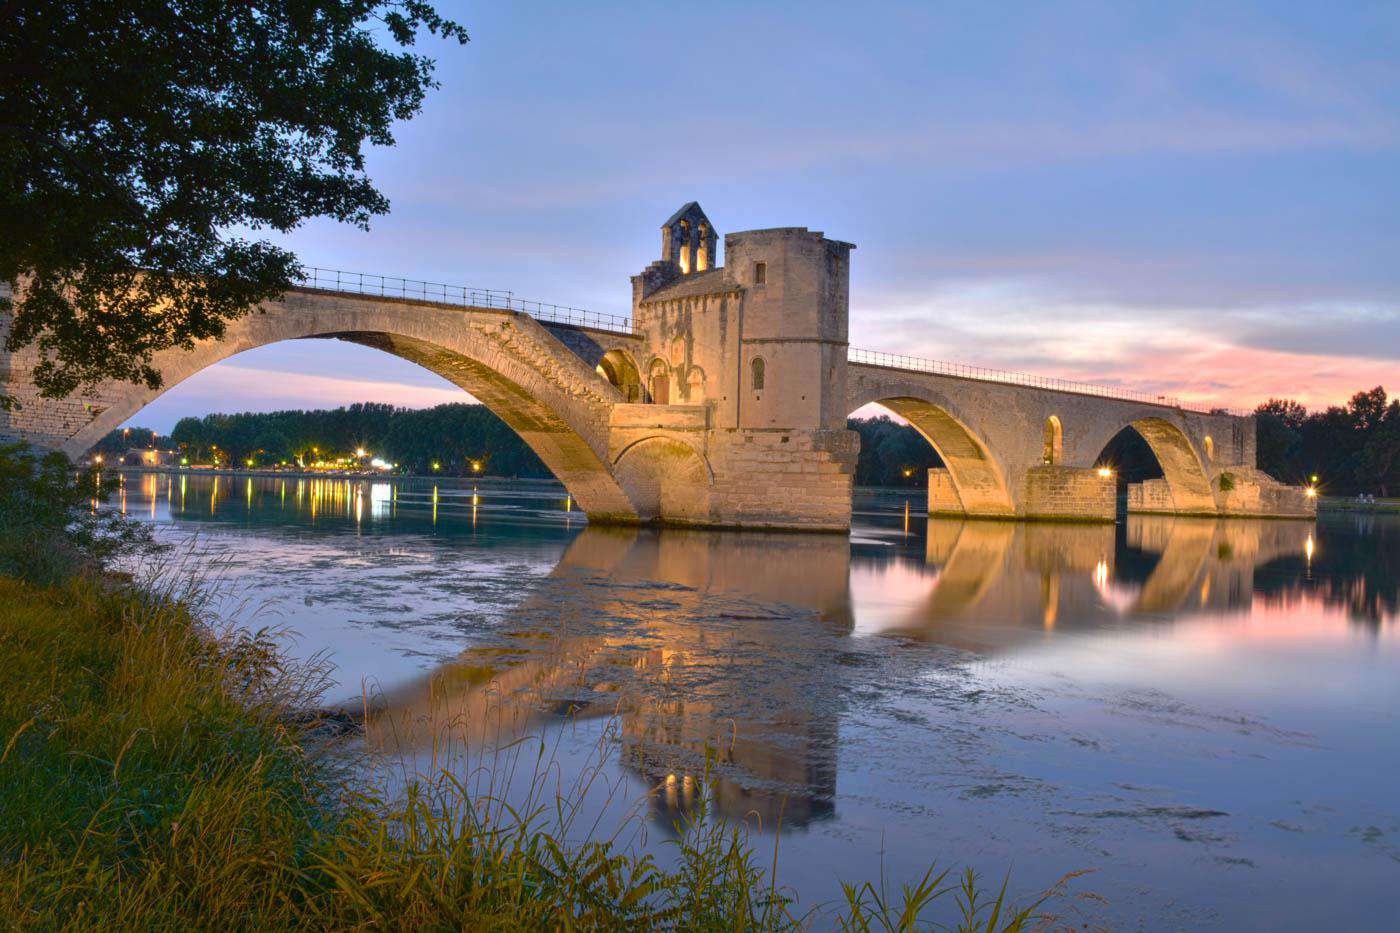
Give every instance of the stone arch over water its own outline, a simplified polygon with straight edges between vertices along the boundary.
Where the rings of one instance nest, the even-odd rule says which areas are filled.
[[[1161,471],[1163,482],[1170,497],[1171,510],[1185,514],[1216,514],[1218,508],[1207,466],[1201,454],[1183,430],[1166,419],[1155,417],[1142,417],[1122,426],[1106,440],[1096,462],[1115,467],[1105,457],[1110,445],[1123,433],[1130,431],[1136,434],[1149,448]]]
[[[59,445],[66,454],[77,456],[165,392],[196,373],[247,350],[293,339],[338,339],[381,350],[424,367],[471,394],[518,433],[589,515],[603,520],[636,521],[638,516],[628,493],[614,476],[607,457],[608,413],[622,398],[620,391],[565,348],[535,320],[523,314],[475,310],[406,301],[367,300],[345,295],[295,291],[231,323],[222,339],[202,341],[190,350],[177,349],[158,353],[152,362],[165,378],[159,390],[126,383],[106,383],[83,404],[92,416]]]
[[[856,400],[856,404],[846,406],[854,410],[874,402],[909,422],[933,448],[945,465],[958,510],[968,514],[1012,517],[1016,512],[1005,471],[983,438],[952,410],[952,406],[939,403],[912,391],[907,395],[900,394]]]

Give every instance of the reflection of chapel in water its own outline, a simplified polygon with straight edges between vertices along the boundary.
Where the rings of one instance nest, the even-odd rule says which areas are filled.
[[[474,649],[420,683],[391,693],[367,727],[371,740],[407,750],[427,747],[443,722],[474,731],[475,741],[487,740],[508,706],[517,732],[541,729],[563,710],[582,718],[618,716],[624,766],[654,789],[651,814],[666,828],[695,801],[708,753],[714,765],[715,809],[729,819],[757,815],[765,825],[801,826],[832,813],[836,791],[838,731],[852,630],[994,652],[1058,630],[1117,625],[1126,617],[1167,620],[1183,613],[1244,608],[1252,597],[1254,568],[1283,555],[1311,554],[1312,524],[1132,516],[1124,527],[930,520],[922,554],[887,546],[883,556],[867,558],[843,536],[587,528],[574,540],[549,580],[516,614],[521,626],[501,647]],[[852,577],[882,573],[892,586],[918,578],[926,595],[884,618],[856,618],[851,599]]]

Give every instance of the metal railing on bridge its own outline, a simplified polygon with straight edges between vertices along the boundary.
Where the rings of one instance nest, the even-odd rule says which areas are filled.
[[[397,277],[304,266],[302,277],[296,280],[297,285],[310,288],[355,294],[408,299],[467,307],[487,308],[522,312],[543,321],[591,328],[629,334],[633,333],[630,317],[603,313],[516,297],[513,292],[423,281]]]
[[[317,289],[358,294],[409,299],[468,307],[488,308],[522,312],[543,321],[629,334],[635,333],[630,317],[518,298],[514,292],[315,267],[305,267],[297,285]],[[1178,398],[1064,379],[1034,375],[850,347],[847,355],[850,362],[901,370],[1037,388],[1138,402],[1208,414],[1244,415],[1248,413],[1186,402]]]
[[[1248,413],[1187,402],[1175,397],[1052,377],[1047,377],[958,363],[919,358],[858,348],[848,348],[848,362],[921,373],[928,373],[995,383],[1015,385],[1138,402],[1208,414],[1244,415]]]

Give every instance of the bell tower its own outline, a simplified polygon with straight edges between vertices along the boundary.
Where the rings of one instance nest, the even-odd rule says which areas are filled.
[[[717,265],[715,252],[718,239],[712,225],[697,202],[692,201],[681,207],[662,226],[662,261],[675,263],[682,275],[709,270]]]

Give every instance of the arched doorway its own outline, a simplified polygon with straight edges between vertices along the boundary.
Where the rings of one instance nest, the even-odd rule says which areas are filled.
[[[670,404],[670,368],[664,360],[658,358],[653,360],[649,368],[648,385],[650,400],[653,404]]]
[[[595,370],[617,388],[626,402],[633,403],[642,401],[642,381],[638,367],[627,352],[619,349],[613,349],[604,354]]]

